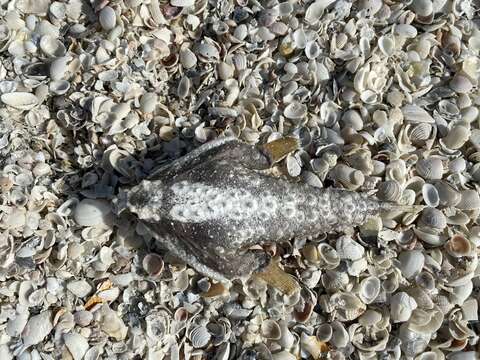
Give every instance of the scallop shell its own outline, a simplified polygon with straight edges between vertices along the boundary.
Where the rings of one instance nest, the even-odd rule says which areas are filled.
[[[428,123],[420,123],[415,126],[409,133],[409,137],[412,142],[413,143],[417,143],[422,142],[428,140],[432,132],[432,125]]]
[[[5,104],[19,110],[30,110],[34,108],[34,107],[38,105],[38,98],[33,94],[25,92],[14,92],[12,93],[8,93],[0,95],[0,100]]]
[[[441,179],[443,175],[443,166],[442,161],[438,158],[429,158],[425,159],[421,159],[417,162],[416,167],[417,172],[422,178],[427,179]]]
[[[409,320],[411,316],[413,311],[417,308],[417,304],[413,298],[404,292],[399,292],[394,294],[391,298],[389,303],[390,305],[390,313],[391,319],[395,322],[404,322]]]
[[[200,326],[195,326],[189,331],[188,336],[191,342],[191,345],[195,348],[200,348],[204,347],[210,342],[211,336],[211,335],[206,327],[202,325],[198,325]]]
[[[381,284],[380,279],[374,276],[370,276],[370,277],[363,279],[359,286],[359,298],[366,304],[370,304],[376,299],[380,292],[381,288]]]
[[[104,225],[108,223],[108,219],[111,212],[111,204],[104,200],[92,199],[84,199],[78,203],[73,213],[74,219],[79,226],[91,226]]]
[[[422,223],[428,227],[432,227],[433,228],[442,230],[443,229],[447,226],[447,221],[445,216],[440,210],[430,207],[426,207],[428,208],[423,209],[420,220],[421,219]]]

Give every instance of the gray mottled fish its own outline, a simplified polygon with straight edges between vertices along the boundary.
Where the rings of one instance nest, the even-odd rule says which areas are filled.
[[[185,156],[157,170],[138,185],[124,192],[123,197],[129,211],[141,219],[154,236],[162,245],[201,273],[221,281],[248,276],[253,272],[264,268],[269,262],[268,256],[263,252],[248,250],[252,245],[287,241],[296,237],[306,238],[333,231],[340,231],[346,228],[361,224],[381,211],[391,209],[394,205],[381,202],[364,194],[337,189],[322,189],[265,174],[266,170],[299,146],[295,138],[280,139],[262,146],[251,146],[233,138],[222,138],[203,145]]]

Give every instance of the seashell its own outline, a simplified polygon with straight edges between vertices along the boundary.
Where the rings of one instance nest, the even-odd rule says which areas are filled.
[[[418,308],[412,313],[412,315],[408,322],[408,326],[409,330],[413,331],[420,334],[432,334],[436,332],[441,326],[443,322],[444,317],[442,312],[438,309],[429,310],[425,310]]]
[[[73,212],[73,217],[76,222],[79,226],[93,226],[104,225],[108,223],[108,218],[111,212],[111,206],[108,202],[104,200],[92,199],[84,199],[78,203]]]
[[[328,6],[335,2],[334,0],[317,0],[310,4],[310,5],[305,12],[305,21],[313,25],[319,21],[325,10]]]
[[[262,322],[261,327],[261,332],[262,336],[266,339],[273,340],[279,340],[281,337],[281,330],[280,326],[276,321],[271,319],[267,319]]]
[[[323,353],[327,353],[329,349],[327,344],[318,340],[315,336],[309,336],[303,331],[300,337],[300,346],[303,351],[311,355],[313,359],[320,359]]]
[[[370,276],[370,277],[363,279],[359,286],[359,290],[358,294],[359,298],[364,302],[362,303],[368,304],[372,303],[378,296],[380,292],[381,288],[381,283],[378,278],[374,276]]]
[[[164,266],[164,262],[160,255],[154,253],[150,253],[145,256],[142,262],[143,269],[144,269],[147,274],[154,277],[158,276],[162,273]]]
[[[92,287],[87,281],[83,280],[75,280],[77,281],[72,281],[67,284],[66,288],[76,296],[81,298],[85,297],[89,294],[90,294],[93,288]]]
[[[393,180],[388,180],[384,182],[383,182],[378,185],[378,190],[376,194],[377,197],[381,200],[393,202],[395,202],[399,200],[402,194],[402,189],[400,185],[397,181]]]
[[[426,111],[418,106],[414,104],[408,104],[404,106],[401,108],[404,118],[405,121],[413,123],[435,123],[435,121],[431,115]]]
[[[64,76],[67,71],[68,67],[67,66],[69,60],[68,57],[60,57],[56,59],[50,64],[50,78],[53,80],[61,80]]]
[[[412,142],[413,143],[417,143],[422,142],[428,140],[432,132],[432,125],[428,123],[419,123],[410,131],[409,136],[409,137]]]
[[[434,185],[426,183],[425,183],[422,188],[422,194],[424,201],[426,205],[433,208],[437,207],[440,203],[440,197],[437,189]]]
[[[21,313],[16,313],[14,317],[9,319],[6,326],[5,330],[8,335],[12,337],[17,337],[21,334],[27,323],[29,317],[29,313],[27,312],[19,312]]]
[[[439,158],[435,158],[431,157],[433,158],[421,159],[416,163],[416,168],[418,175],[425,179],[441,179],[443,175],[443,166],[442,162]]]
[[[338,255],[341,259],[352,260],[352,261],[360,259],[364,256],[365,249],[358,243],[351,238],[347,236],[342,236],[337,240],[336,245],[336,251]]]
[[[329,342],[332,337],[333,333],[333,329],[331,325],[327,323],[324,323],[319,326],[316,331],[316,335],[318,340],[325,343]]]
[[[289,175],[293,177],[299,176],[301,172],[301,165],[295,156],[289,154],[286,159],[286,164],[288,172]]]
[[[190,341],[192,346],[195,348],[200,348],[204,347],[210,342],[211,336],[211,335],[206,327],[202,325],[200,325],[192,328],[188,333],[188,337]]]
[[[340,271],[336,271],[328,270],[321,275],[321,280],[324,287],[329,290],[334,290],[345,289],[349,282],[349,277],[347,273]]]
[[[456,150],[461,148],[469,139],[471,134],[470,129],[466,127],[461,125],[456,125],[458,126],[453,126],[445,137],[440,140],[442,144],[449,149]]]
[[[411,316],[413,311],[417,308],[417,304],[413,297],[409,296],[406,292],[398,292],[391,297],[390,302],[390,314],[391,318],[395,323],[400,322],[404,322],[409,320]]]
[[[295,120],[304,118],[305,117],[307,113],[307,109],[306,105],[296,102],[292,103],[291,103],[284,109],[283,113],[286,118]]]
[[[451,185],[444,181],[438,181],[433,184],[437,190],[439,196],[440,202],[440,206],[447,207],[451,207],[455,206],[460,202],[461,198],[461,193],[452,187]]]
[[[423,271],[415,277],[415,283],[419,286],[423,288],[427,291],[431,291],[435,289],[435,279],[432,274],[426,271]]]
[[[180,79],[177,89],[177,96],[181,99],[183,99],[189,95],[190,89],[190,80],[188,77],[184,76]]]
[[[63,334],[63,339],[67,348],[71,355],[74,360],[82,360],[89,347],[88,342],[86,338],[78,333],[73,332],[69,333]]]
[[[79,310],[81,311],[78,311],[73,314],[75,323],[83,327],[87,326],[92,322],[93,318],[93,314],[89,311],[83,310]]]
[[[378,13],[382,7],[383,3],[381,0],[360,0],[358,4],[358,8],[365,11],[368,16],[372,16]]]
[[[464,301],[461,307],[462,307],[462,311],[463,319],[467,321],[478,321],[478,308],[479,308],[478,304],[478,300],[473,298]]]
[[[277,342],[278,342],[278,344],[284,348],[289,349],[292,347],[296,339],[295,337],[289,329],[288,327],[288,323],[284,320],[280,320],[279,323],[280,328],[281,332],[281,335]]]
[[[365,326],[372,326],[378,324],[382,319],[382,314],[377,311],[369,309],[360,317],[358,322],[362,325]]]
[[[306,43],[305,50],[305,54],[308,59],[315,59],[320,55],[321,51],[320,47],[316,41],[309,41]]]
[[[467,93],[471,91],[473,86],[473,85],[469,79],[469,78],[458,73],[453,76],[453,77],[450,82],[449,85],[451,89],[458,93]]]
[[[116,14],[113,8],[107,5],[100,11],[99,16],[99,22],[101,26],[104,30],[109,31],[115,28],[116,24]]]
[[[44,311],[36,315],[31,317],[28,321],[25,327],[22,332],[22,339],[24,347],[27,348],[33,345],[39,344],[41,342],[47,337],[53,328],[51,311]]]
[[[59,81],[54,81],[50,82],[49,86],[49,90],[53,93],[57,95],[62,95],[66,93],[70,88],[70,84],[68,81],[64,80],[57,80]]]
[[[414,26],[407,24],[396,24],[394,28],[394,33],[399,36],[401,37],[408,38],[415,38],[417,35],[417,30]]]
[[[45,35],[41,37],[39,45],[41,50],[47,55],[51,57],[56,57],[54,58],[62,57],[66,54],[66,49],[63,43],[59,40],[53,36],[49,35]]]
[[[451,173],[461,173],[465,171],[466,169],[467,163],[466,165],[466,160],[462,158],[457,158],[455,159],[450,161],[448,165],[448,168]]]
[[[472,293],[473,289],[473,282],[469,280],[464,284],[459,286],[453,287],[452,291],[449,295],[449,299],[452,304],[462,306],[465,301],[469,298]]]
[[[401,348],[404,354],[409,357],[413,357],[418,354],[423,352],[427,347],[429,343],[430,339],[430,334],[422,334],[412,331],[408,328],[408,324],[401,324],[399,332],[399,337],[401,341]]]
[[[431,0],[418,0],[416,1],[411,3],[411,8],[414,13],[419,17],[426,17],[432,14],[433,12],[433,4]]]
[[[187,7],[192,6],[196,3],[195,2],[194,0],[170,0],[170,4],[173,6],[180,7]]]
[[[399,265],[398,266],[404,277],[408,279],[412,278],[418,274],[419,274],[422,269],[424,265],[425,260],[425,256],[423,254],[420,250],[408,250],[406,251],[402,251],[398,256]]]
[[[466,237],[461,234],[455,234],[448,240],[445,246],[446,251],[452,256],[457,257],[467,256],[471,255],[475,247]]]
[[[456,352],[452,352],[447,355],[446,359],[449,360],[478,360],[478,351],[458,351]],[[436,357],[435,360],[437,359]]]
[[[417,304],[417,307],[422,308],[428,309],[432,309],[434,305],[432,299],[431,300],[431,295],[422,288],[418,286],[414,286],[409,288],[405,289],[405,293],[406,292],[412,297],[413,297]]]
[[[480,208],[480,198],[477,190],[464,190],[460,192],[460,201],[456,204],[456,208],[462,210],[476,210]]]
[[[7,93],[0,96],[0,100],[5,104],[19,110],[30,110],[34,108],[34,107],[38,105],[38,101],[37,97],[33,94],[25,92],[15,92],[11,93]]]
[[[364,303],[356,296],[351,293],[341,292],[337,292],[331,296],[330,301],[336,308],[336,317],[341,321],[350,321],[355,319],[364,313],[366,307]]]
[[[394,54],[395,50],[395,41],[394,37],[387,35],[382,35],[378,40],[378,46],[382,53],[386,56],[391,56]]]
[[[140,101],[140,110],[145,113],[150,113],[154,111],[158,100],[157,95],[154,93],[146,93],[141,96]]]
[[[100,309],[99,315],[101,316],[101,320],[99,321],[100,329],[104,332],[109,336],[119,341],[125,338],[128,330],[123,321],[117,314],[116,312],[109,308],[108,304],[103,304]]]
[[[335,321],[331,323],[332,329],[332,336],[330,340],[330,343],[338,349],[346,347],[350,340],[349,335],[344,326],[341,322],[337,321]]]
[[[189,48],[185,47],[182,47],[179,53],[179,56],[180,62],[185,69],[189,69],[195,67],[197,63],[197,58],[194,52],[192,52]]]
[[[296,360],[297,358],[295,355],[285,350],[284,350],[271,355],[272,356],[272,360]]]
[[[220,79],[225,80],[232,78],[234,74],[234,70],[235,70],[234,66],[226,63],[225,62],[221,62],[217,64],[217,72],[218,74]]]
[[[346,188],[350,190],[354,190],[358,188],[363,185],[365,181],[365,177],[362,171],[355,169],[343,164],[337,164],[333,170],[332,169],[335,179]]]
[[[352,110],[347,110],[342,116],[340,122],[346,127],[350,127],[355,130],[358,131],[362,130],[364,125],[363,120],[361,116],[358,111],[354,110],[350,109]]]
[[[433,228],[442,230],[443,229],[447,226],[447,223],[445,215],[439,210],[434,208],[428,207],[424,209],[423,209],[421,214],[421,218],[420,218],[423,224],[428,227],[432,227]]]
[[[202,42],[196,46],[196,52],[205,59],[209,61],[213,59],[218,59],[220,55],[218,50],[215,46],[205,42]]]

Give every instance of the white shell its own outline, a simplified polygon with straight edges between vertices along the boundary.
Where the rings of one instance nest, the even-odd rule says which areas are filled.
[[[457,125],[452,127],[448,133],[441,141],[445,147],[446,146],[449,149],[455,150],[459,149],[467,142],[470,137],[471,133],[469,128],[465,126],[461,125]]]
[[[477,190],[463,190],[460,194],[461,196],[460,201],[456,204],[456,208],[460,209],[461,210],[476,210],[480,208],[480,197]]]
[[[413,311],[417,308],[417,304],[413,298],[404,292],[398,292],[391,297],[390,302],[390,311],[391,319],[395,322],[403,322],[408,321],[411,316]]]
[[[72,356],[74,360],[82,360],[89,347],[88,342],[86,338],[78,333],[72,332],[74,333],[68,333],[63,335],[63,339],[67,348]]]
[[[155,253],[150,253],[145,256],[142,262],[143,269],[151,276],[156,276],[160,275],[163,270],[164,266],[164,264],[163,260],[160,255],[159,255]]]
[[[56,59],[50,64],[50,78],[53,80],[59,80],[63,78],[67,70],[68,57],[60,57]]]
[[[316,331],[316,335],[319,340],[323,342],[329,342],[332,337],[333,333],[333,329],[331,325],[327,323],[324,323],[319,326]]]
[[[19,110],[29,110],[34,108],[38,103],[37,97],[33,94],[25,92],[14,92],[12,93],[2,94],[0,98],[3,103]]]
[[[390,56],[394,54],[395,50],[395,41],[394,37],[387,35],[382,35],[378,40],[378,46],[379,48],[385,56]]]
[[[45,35],[41,37],[40,44],[39,44],[42,51],[47,55],[51,57],[61,57],[65,55],[66,51],[66,49],[63,43],[59,40],[53,36],[49,35]]]
[[[404,277],[408,279],[412,278],[420,272],[424,266],[425,258],[424,254],[419,250],[408,250],[402,252],[398,255],[399,267]]]
[[[443,166],[442,162],[439,158],[435,158],[431,157],[433,158],[421,159],[416,163],[416,169],[418,174],[425,179],[441,179],[443,175]]]
[[[51,311],[44,311],[37,315],[31,317],[28,321],[22,333],[22,340],[25,347],[27,348],[33,345],[35,345],[43,341],[53,328],[51,315],[52,317]]]
[[[445,216],[440,210],[430,207],[428,207],[422,210],[421,219],[422,223],[428,227],[430,227],[442,230],[447,226],[447,221]]]
[[[73,216],[77,224],[81,226],[90,226],[103,225],[108,222],[108,216],[111,211],[111,206],[108,202],[104,200],[92,199],[85,199],[80,201],[73,212]]]
[[[440,202],[440,199],[439,194],[437,189],[434,185],[426,183],[425,183],[422,188],[422,194],[424,201],[427,206],[432,207],[434,208],[438,206]]]
[[[413,104],[409,104],[402,107],[402,112],[404,116],[405,121],[413,123],[434,123],[435,121],[431,115],[426,111],[418,106]]]
[[[99,16],[99,20],[100,24],[104,30],[109,31],[113,29],[116,25],[116,14],[114,10],[114,9],[109,6],[106,6],[100,11]]]
[[[307,109],[306,105],[296,102],[292,103],[291,103],[285,108],[283,113],[286,118],[291,119],[301,119],[305,117],[307,113]]]
[[[200,325],[192,328],[189,332],[188,336],[190,340],[193,347],[196,348],[201,348],[207,345],[211,339],[211,335],[208,330],[205,326]]]
[[[347,236],[341,236],[337,241],[336,246],[336,250],[341,259],[352,260],[352,261],[357,260],[363,257],[365,251],[364,247],[355,241],[351,238]]]
[[[188,48],[182,48],[179,53],[180,61],[180,62],[185,69],[189,69],[194,67],[197,63],[197,58],[194,52],[193,52]]]
[[[458,93],[466,93],[470,92],[473,86],[471,82],[468,77],[459,74],[455,74],[453,78],[451,79],[450,84],[449,83],[451,89]]]
[[[261,327],[261,333],[264,338],[272,340],[279,340],[281,337],[281,330],[280,326],[276,321],[271,319],[267,319],[262,322]]]
[[[359,286],[359,298],[366,304],[370,304],[376,299],[380,292],[381,288],[381,284],[380,279],[374,276],[370,276],[370,277],[363,279]]]
[[[384,182],[383,182],[378,185],[378,191],[375,195],[380,199],[386,201],[395,202],[399,200],[402,194],[402,189],[400,185],[397,181],[393,180],[388,180]]]
[[[88,295],[93,289],[91,285],[85,280],[77,280],[73,281],[70,281],[66,286],[68,290],[78,297],[82,298]]]
[[[411,8],[412,10],[417,16],[424,17],[431,15],[433,12],[433,5],[432,0],[416,0],[411,3]]]
[[[183,7],[187,7],[192,6],[196,3],[195,2],[194,0],[171,0],[170,2],[172,6]]]

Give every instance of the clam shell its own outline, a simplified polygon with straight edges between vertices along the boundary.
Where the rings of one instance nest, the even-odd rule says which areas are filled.
[[[403,251],[398,255],[399,267],[400,271],[401,269],[402,274],[405,278],[409,279],[417,275],[422,270],[425,261],[425,257],[421,250],[409,250]]]
[[[378,46],[382,53],[386,56],[391,56],[394,54],[395,50],[395,41],[394,37],[387,35],[382,35],[378,40]]]
[[[471,91],[473,86],[473,85],[469,78],[468,77],[457,73],[454,76],[451,80],[449,84],[451,89],[458,93],[467,93]]]
[[[54,81],[50,82],[49,86],[49,90],[53,93],[57,95],[62,95],[66,93],[70,88],[70,84],[68,81],[64,80],[57,80],[59,81]]]
[[[409,296],[406,292],[398,292],[392,296],[389,303],[390,305],[390,313],[391,319],[395,322],[404,322],[409,320],[411,316],[413,311],[417,308],[417,304],[413,297]]]
[[[350,340],[349,335],[344,326],[340,321],[335,321],[331,323],[331,324],[333,332],[330,341],[331,344],[337,348],[344,348],[348,344]]]
[[[50,78],[53,80],[59,80],[63,78],[68,68],[67,66],[68,62],[68,57],[62,57],[55,59],[50,65]]]
[[[431,157],[433,158],[421,159],[417,162],[416,167],[417,172],[422,178],[427,179],[441,179],[443,175],[443,166],[442,162],[439,158],[435,158]]]
[[[331,325],[327,323],[324,323],[319,326],[316,331],[316,335],[319,341],[325,342],[329,342],[332,337],[333,333],[333,329]]]
[[[426,310],[419,308],[414,310],[408,324],[408,328],[413,331],[420,334],[433,334],[441,327],[444,317],[443,313],[437,308],[430,310]]]
[[[384,182],[383,182],[378,185],[378,191],[375,195],[381,200],[395,202],[399,200],[402,194],[402,189],[400,185],[397,181],[393,180],[388,180]]]
[[[67,348],[74,360],[82,360],[89,347],[88,342],[86,338],[78,333],[73,332],[71,333],[67,333],[63,335],[63,339]]]
[[[146,93],[141,96],[140,101],[140,109],[141,111],[146,113],[150,113],[154,111],[158,100],[157,95],[154,93]]]
[[[445,146],[449,149],[455,150],[459,149],[467,142],[470,137],[471,133],[469,128],[465,126],[461,125],[457,125],[452,127],[446,136],[441,140],[444,146]]]
[[[277,321],[270,319],[266,319],[268,320],[263,321],[261,325],[261,333],[264,338],[271,340],[278,340],[281,338],[281,334],[282,334],[280,326],[277,322]]]
[[[381,288],[381,284],[380,279],[374,276],[370,276],[370,277],[363,279],[360,285],[358,294],[360,299],[366,304],[370,304],[376,299],[380,292]]]
[[[19,110],[30,110],[34,108],[34,107],[38,105],[38,98],[33,94],[25,92],[14,92],[12,93],[8,93],[0,95],[0,100],[5,104]]]
[[[185,69],[189,69],[194,67],[197,63],[197,58],[194,52],[192,51],[188,48],[182,47],[179,53],[180,62]]]
[[[422,186],[422,194],[424,201],[426,205],[433,208],[437,207],[440,203],[440,197],[437,189],[434,185],[426,183]]]
[[[428,207],[422,210],[421,219],[422,223],[428,227],[432,227],[433,228],[442,230],[443,229],[447,226],[447,223],[445,215],[439,210],[431,207]]]
[[[477,190],[464,190],[460,192],[460,201],[456,204],[456,208],[460,209],[461,210],[476,210],[480,208],[480,197]]]
[[[408,122],[415,123],[435,123],[435,121],[431,115],[426,111],[420,107],[416,105],[412,104],[408,104],[402,107],[402,112],[404,116],[404,120]]]
[[[452,207],[457,205],[461,200],[461,193],[451,186],[451,185],[444,181],[437,181],[434,185],[437,190],[439,196],[440,202],[440,206],[447,207]]]
[[[340,122],[346,127],[350,127],[357,131],[359,131],[363,129],[363,120],[359,112],[355,110],[351,109],[345,112],[342,116]]]
[[[333,174],[335,179],[347,189],[354,190],[358,188],[363,185],[365,181],[365,177],[362,171],[353,168],[343,164],[338,164],[333,170]]]
[[[36,315],[31,317],[28,321],[25,327],[22,332],[22,337],[23,345],[27,348],[33,345],[35,345],[43,341],[53,328],[51,311],[44,311]]]
[[[73,217],[76,222],[79,226],[91,226],[104,225],[109,222],[109,216],[111,212],[111,207],[110,203],[104,200],[94,199],[84,199],[78,203],[73,213]]]
[[[106,6],[100,11],[99,16],[99,20],[100,24],[104,30],[109,31],[113,29],[116,25],[116,14],[113,8],[109,6]]]
[[[411,131],[410,130],[409,137],[413,144],[414,143],[422,142],[428,140],[431,134],[433,128],[431,124],[427,123],[419,123],[421,124],[417,124]]]
[[[446,250],[451,256],[458,257],[467,256],[471,255],[475,247],[466,237],[460,234],[454,234],[445,245]]]
[[[164,268],[164,262],[160,255],[154,253],[150,253],[145,256],[142,262],[143,269],[145,270],[147,274],[154,277],[159,276],[162,272]]]
[[[306,105],[296,102],[292,103],[291,103],[285,108],[283,113],[286,118],[295,120],[304,118],[305,117],[307,113],[307,109]]]
[[[87,281],[83,280],[74,280],[76,281],[71,281],[67,284],[66,288],[72,293],[76,296],[81,298],[85,297],[89,294],[90,294],[93,289],[93,288]]]
[[[336,245],[336,251],[338,255],[341,259],[351,260],[352,261],[361,259],[364,255],[365,250],[363,246],[358,243],[351,238],[347,236],[342,236],[337,240]]]
[[[40,39],[40,43],[39,45],[41,50],[47,55],[51,57],[56,57],[56,58],[65,56],[66,50],[66,49],[63,43],[59,40],[53,36],[49,35],[45,35]]]

